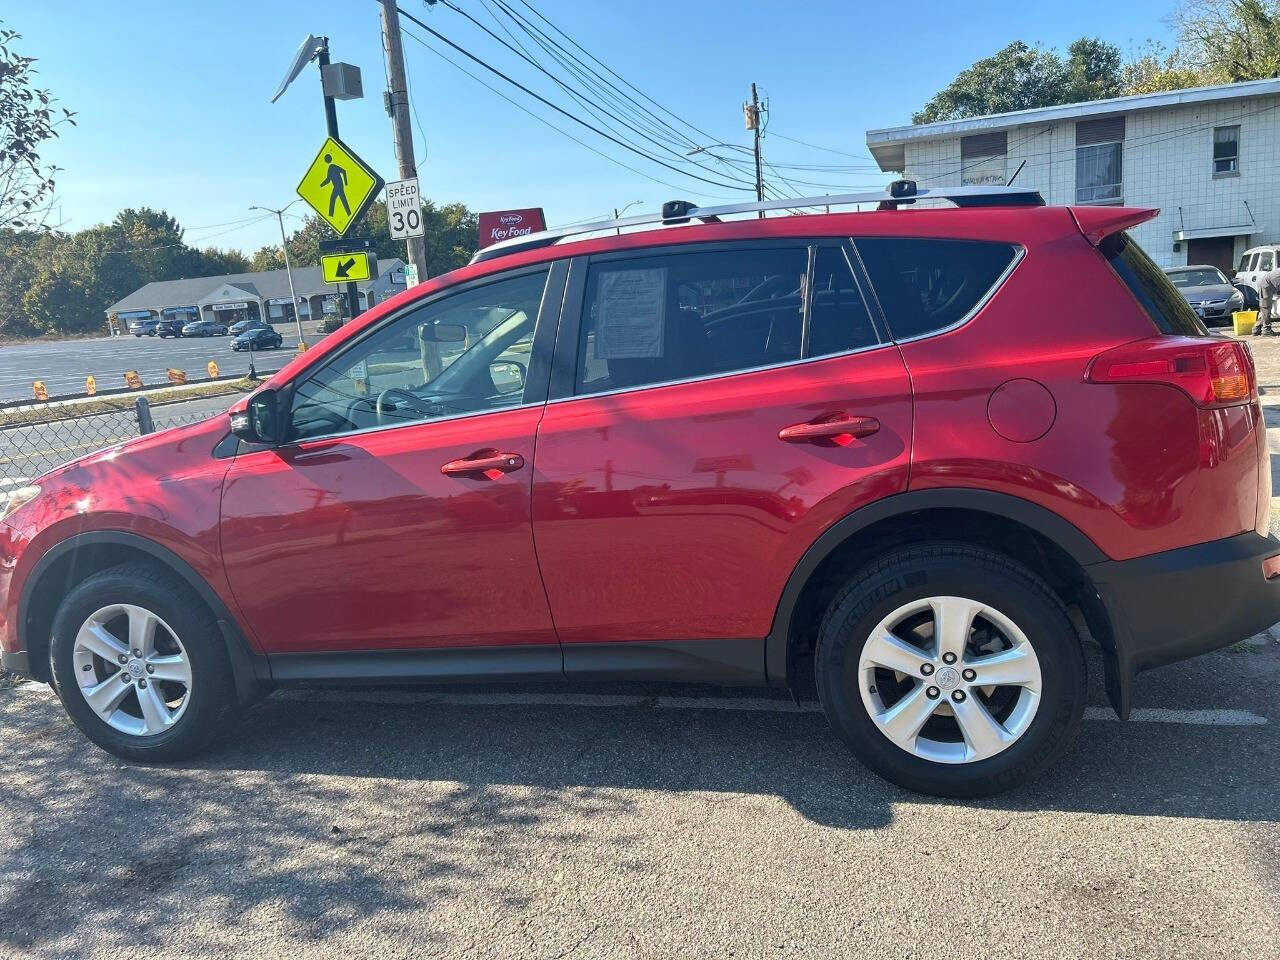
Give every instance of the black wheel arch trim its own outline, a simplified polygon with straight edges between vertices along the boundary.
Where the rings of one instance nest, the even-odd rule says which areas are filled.
[[[790,633],[795,607],[810,576],[826,558],[851,536],[879,522],[912,513],[934,509],[958,509],[1000,516],[1018,523],[1050,539],[1085,569],[1109,559],[1090,538],[1068,521],[1044,507],[1014,496],[987,490],[964,488],[939,488],[906,492],[882,499],[855,510],[827,528],[807,550],[788,578],[774,615],[772,626],[765,645],[765,674],[771,686],[787,686],[790,682]]]
[[[19,599],[17,628],[20,649],[29,653],[30,647],[26,636],[30,604],[36,587],[51,565],[59,559],[82,548],[104,544],[127,547],[143,553],[179,577],[199,595],[213,613],[226,644],[234,673],[238,696],[246,703],[258,697],[262,685],[271,680],[268,659],[254,652],[231,611],[200,574],[176,553],[160,544],[134,533],[123,531],[91,531],[74,535],[54,545],[39,559],[26,579]],[[46,675],[34,679],[49,680]]]

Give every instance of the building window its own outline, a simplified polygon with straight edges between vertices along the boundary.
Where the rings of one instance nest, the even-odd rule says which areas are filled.
[[[962,185],[1005,185],[1007,172],[1007,132],[972,135],[961,138],[961,151]]]
[[[1240,126],[1236,125],[1215,127],[1213,141],[1213,176],[1218,177],[1239,175],[1239,148]]]
[[[1117,204],[1122,202],[1123,141],[1125,136],[1125,120],[1123,116],[1076,123],[1076,202],[1082,204]]]

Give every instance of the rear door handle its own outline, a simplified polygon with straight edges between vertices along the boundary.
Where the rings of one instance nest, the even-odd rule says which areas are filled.
[[[880,428],[880,423],[876,418],[839,413],[822,416],[819,420],[796,424],[783,428],[778,432],[779,439],[787,442],[800,443],[822,441],[829,441],[844,446],[856,439],[864,438],[877,432]]]
[[[496,479],[503,474],[521,469],[525,463],[524,459],[520,454],[485,451],[470,457],[449,461],[441,465],[441,473],[448,476],[466,476],[481,474],[491,479]]]

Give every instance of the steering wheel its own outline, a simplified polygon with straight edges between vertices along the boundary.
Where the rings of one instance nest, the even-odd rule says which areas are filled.
[[[379,392],[375,402],[375,412],[378,425],[384,425],[387,421],[386,413],[396,408],[393,406],[384,406],[384,402],[393,395],[404,400],[413,409],[428,417],[436,415],[438,405],[423,399],[406,389],[392,387]]]

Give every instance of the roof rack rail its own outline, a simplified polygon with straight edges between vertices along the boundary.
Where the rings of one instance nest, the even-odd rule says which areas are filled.
[[[893,209],[925,199],[947,200],[961,207],[1044,206],[1044,200],[1036,189],[995,186],[971,186],[920,188],[911,179],[892,182],[886,191],[829,195],[750,202],[712,207],[698,207],[689,201],[675,200],[664,203],[661,211],[552,229],[502,241],[479,250],[471,259],[472,265],[521,251],[548,246],[571,237],[629,227],[658,224],[671,225],[686,223],[693,219],[713,223],[725,216],[767,211],[873,203],[880,209]]]

